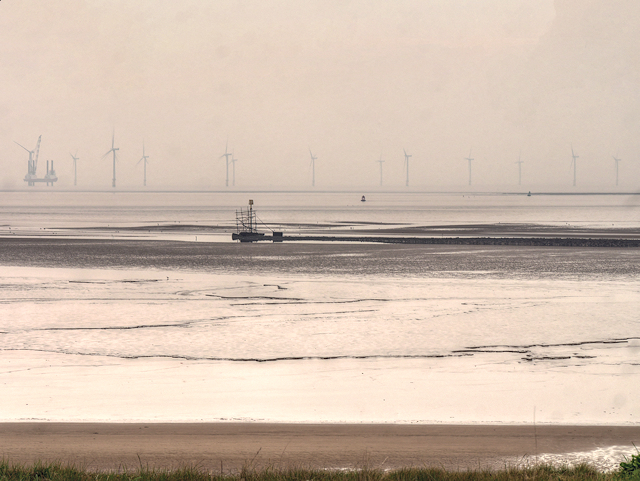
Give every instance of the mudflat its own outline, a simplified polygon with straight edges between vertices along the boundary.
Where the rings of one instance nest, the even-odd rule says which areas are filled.
[[[239,423],[29,423],[0,423],[0,448],[2,457],[11,463],[59,462],[93,470],[137,469],[141,465],[153,468],[174,468],[193,466],[213,472],[233,473],[245,466],[259,468],[270,466],[277,468],[305,467],[314,468],[389,468],[434,466],[452,469],[502,468],[506,465],[535,459],[536,454],[585,451],[619,445],[630,445],[640,439],[640,426],[606,426],[516,425],[507,426],[471,425],[352,425]]]

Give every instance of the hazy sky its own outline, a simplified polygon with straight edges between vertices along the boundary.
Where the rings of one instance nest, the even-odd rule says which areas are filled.
[[[403,147],[411,154],[410,188],[467,187],[467,156],[472,148],[474,189],[517,184],[517,159],[522,151],[524,186],[553,185],[572,189],[571,144],[578,155],[578,187],[596,186],[615,188],[614,154],[620,156],[621,189],[640,189],[640,3],[636,0],[281,0],[1,0],[0,13],[0,188],[24,188],[28,154],[13,142],[32,148],[42,133],[39,174],[45,174],[45,160],[54,159],[60,189],[74,187],[71,153],[79,153],[78,188],[111,188],[111,158],[101,158],[111,147],[112,128],[119,148],[118,189],[142,187],[142,141],[149,156],[148,188],[225,189],[225,141],[236,155],[236,188],[306,188],[311,186],[309,146],[316,156],[316,188],[374,187],[379,184],[378,158],[383,155],[385,188],[404,188]]]

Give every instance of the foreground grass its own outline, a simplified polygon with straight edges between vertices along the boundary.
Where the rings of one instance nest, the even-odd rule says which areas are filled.
[[[244,469],[236,475],[219,475],[211,474],[197,468],[187,468],[172,470],[155,470],[143,468],[118,472],[108,472],[98,473],[59,464],[38,464],[31,466],[11,465],[5,462],[0,462],[0,481],[18,480],[85,481],[237,481],[437,481],[481,481],[485,480],[508,481],[529,481],[538,480],[579,481],[596,480],[601,481],[628,480],[640,480],[639,472],[630,477],[617,472],[613,473],[601,473],[586,465],[568,468],[559,468],[548,466],[540,466],[524,468],[508,468],[498,471],[471,470],[458,472],[432,468],[415,468],[386,472],[374,470],[334,471],[295,469],[272,469],[258,470]]]

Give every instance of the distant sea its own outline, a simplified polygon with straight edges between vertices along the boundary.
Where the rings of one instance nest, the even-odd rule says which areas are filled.
[[[439,225],[509,223],[530,223],[552,225],[561,225],[637,227],[640,223],[640,195],[602,195],[522,194],[487,194],[371,193],[363,192],[367,201],[362,203],[360,193],[325,192],[321,193],[236,192],[222,193],[138,192],[133,193],[109,192],[60,192],[37,189],[26,192],[0,192],[0,217],[3,227],[10,226],[15,228],[128,226],[178,222],[206,225],[224,225],[235,227],[235,211],[248,205],[249,198],[253,200],[260,219],[268,225],[283,223],[313,224],[318,223],[353,223],[409,225]]]

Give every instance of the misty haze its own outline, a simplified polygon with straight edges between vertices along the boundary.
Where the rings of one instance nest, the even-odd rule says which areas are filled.
[[[45,160],[55,160],[58,189],[74,189],[73,155],[78,157],[78,189],[110,189],[112,185],[112,156],[105,157],[114,135],[117,152],[117,189],[143,188],[143,142],[148,156],[147,189],[221,190],[227,187],[225,145],[233,155],[237,189],[311,189],[312,181],[309,148],[315,157],[316,189],[379,188],[379,158],[384,159],[384,189],[407,188],[403,148],[411,155],[409,188],[418,190],[461,189],[518,189],[520,167],[522,189],[637,191],[639,110],[638,85],[640,50],[636,29],[640,8],[634,1],[504,1],[296,2],[110,1],[56,1],[4,2],[0,11],[2,105],[1,109],[2,189],[23,189],[29,154],[13,142],[32,150],[42,134],[38,175],[46,175]],[[572,147],[578,156],[576,188],[573,184]],[[474,158],[471,188],[467,159]],[[616,190],[616,164],[622,173]]]

